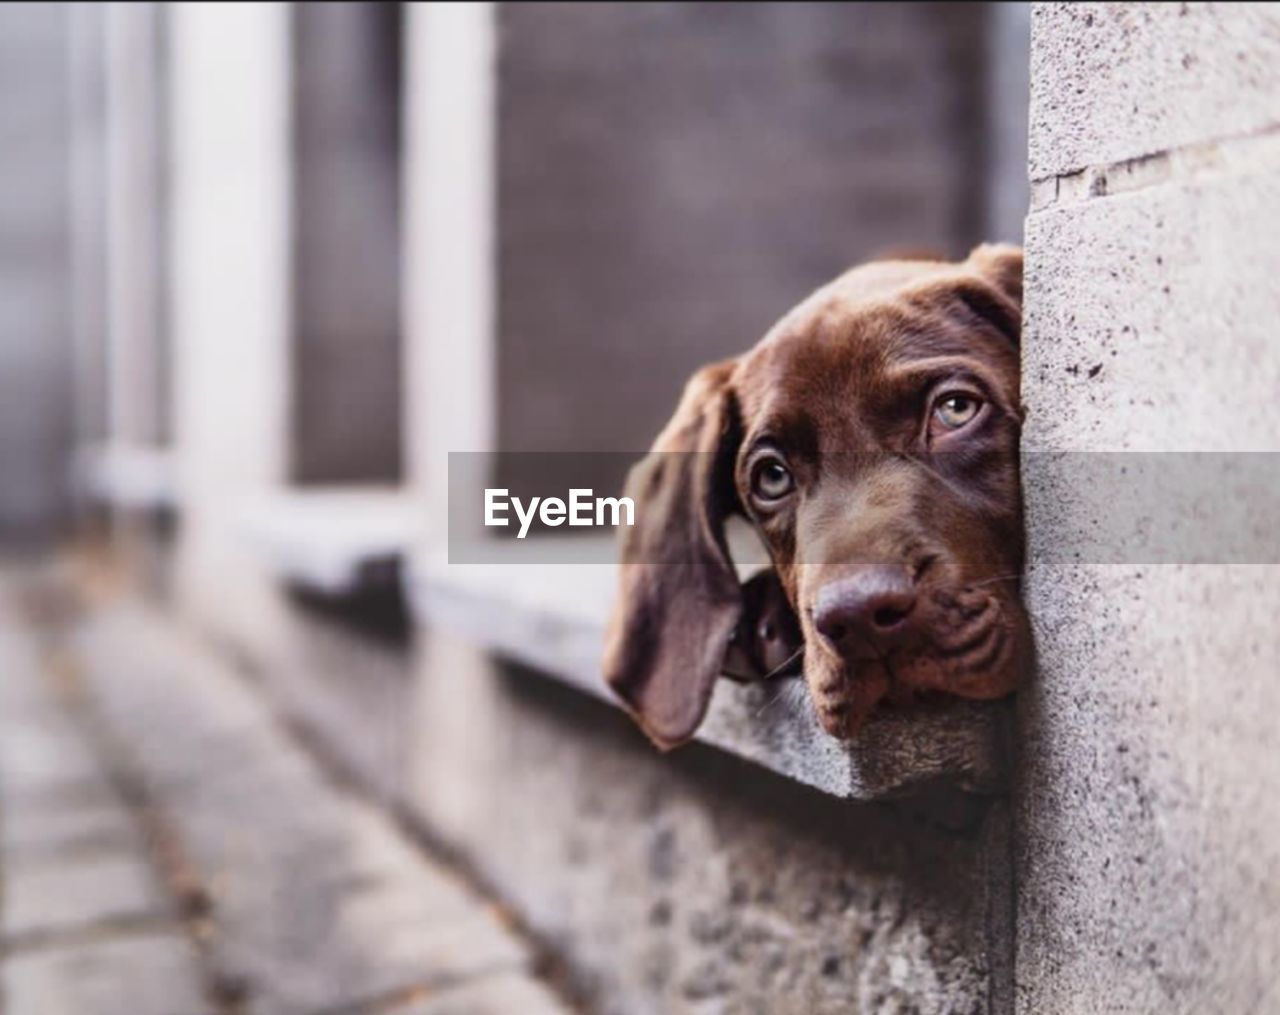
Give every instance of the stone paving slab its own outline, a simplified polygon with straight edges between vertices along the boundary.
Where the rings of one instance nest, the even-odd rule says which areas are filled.
[[[0,604],[0,881],[3,903],[0,907],[0,993],[6,1015],[198,1015],[213,1011],[205,1002],[195,950],[174,924],[169,899],[157,883],[137,821],[116,789],[84,729],[61,703],[33,632]]]
[[[375,1012],[542,1015],[566,1010],[529,971],[530,951],[498,912],[449,871],[432,861],[378,807],[332,783],[310,755],[280,726],[252,689],[214,655],[158,617],[132,605],[93,611],[50,641],[48,628],[41,638],[0,600],[0,997],[5,1015],[226,1015],[371,1015]],[[169,890],[199,888],[209,912],[186,926],[179,924]],[[154,866],[163,853],[166,874],[182,884],[166,884]],[[87,692],[66,697],[59,683]]]
[[[205,1015],[215,1010],[202,998],[197,960],[191,945],[180,933],[162,932],[47,948],[8,957],[0,968],[0,980],[9,1015]]]
[[[250,1011],[258,1015],[355,1011],[419,990],[444,992],[501,979],[528,982],[530,997],[542,990],[528,973],[529,950],[478,897],[448,871],[433,863],[380,811],[330,782],[308,754],[279,727],[250,687],[198,643],[138,607],[122,606],[100,611],[81,624],[71,644],[94,712],[120,751],[121,764],[146,789],[154,809],[172,829],[211,904],[212,931],[204,942],[221,975],[245,987]]]
[[[3,720],[3,736],[0,740],[0,803],[16,805],[26,800],[50,801],[55,799],[73,802],[111,799],[114,792],[98,760],[86,747],[81,736],[72,725],[62,720],[8,712]]]
[[[5,863],[3,919],[0,923],[1,937],[7,948],[15,941],[88,929],[133,924],[150,918],[161,919],[170,912],[168,902],[156,886],[151,870],[142,856],[124,854],[71,857],[50,862]]]
[[[140,853],[145,845],[133,817],[119,799],[103,795],[83,800],[59,798],[28,798],[6,802],[0,822],[0,854],[10,863],[55,857],[66,854],[83,855],[110,851]]]
[[[23,631],[9,616],[0,625],[0,808],[24,800],[111,798],[113,793],[98,758],[85,741],[82,732],[62,708],[43,674],[43,662],[29,631]]]
[[[43,661],[32,633],[7,614],[0,623],[0,698],[7,707],[0,713],[0,844],[4,891],[0,922],[0,944],[7,948],[24,946],[34,940],[163,918],[169,912],[167,901],[156,885],[135,825],[82,730],[61,705],[43,669]]]
[[[387,1015],[563,1015],[568,1010],[545,986],[527,977],[505,974],[437,993],[432,993],[388,1010]]]
[[[49,691],[38,678],[39,656],[29,631],[22,628],[13,615],[13,591],[0,581],[0,718],[7,718],[33,711],[44,711],[47,715],[55,712]]]

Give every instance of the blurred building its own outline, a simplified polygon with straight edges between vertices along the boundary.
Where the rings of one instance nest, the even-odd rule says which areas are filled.
[[[0,207],[0,234],[4,235],[3,268],[0,272],[0,471],[0,526],[9,542],[46,539],[56,534],[69,513],[67,470],[73,446],[72,315],[69,227],[70,155],[73,138],[69,110],[71,38],[65,13],[26,5],[7,13],[0,41],[0,71],[4,85],[0,106],[0,147],[4,152],[4,184]]]
[[[778,4],[12,5],[0,19],[0,539],[25,549],[82,536],[143,591],[258,675],[263,692],[361,787],[457,853],[565,963],[574,994],[601,1012],[1008,1012],[1266,1009],[1277,940],[1276,778],[1265,720],[1276,663],[1274,568],[1031,570],[1042,674],[1016,704],[881,718],[849,749],[823,738],[800,698],[737,686],[721,689],[701,742],[662,758],[602,696],[594,670],[611,572],[600,565],[465,567],[448,563],[450,452],[643,451],[696,366],[748,348],[787,307],[854,262],[903,247],[960,256],[982,240],[1026,238],[1028,258],[1024,391],[1034,446],[1079,450],[1274,450],[1276,205],[1277,15],[1265,5]],[[1055,515],[1029,490],[1033,557],[1054,540]],[[504,484],[525,481],[513,456],[498,460]],[[597,486],[616,484],[613,459],[601,456]]]

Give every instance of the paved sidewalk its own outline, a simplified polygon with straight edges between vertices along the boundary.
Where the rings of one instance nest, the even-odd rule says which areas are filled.
[[[314,759],[280,727],[249,686],[215,656],[139,605],[116,602],[52,625],[31,623],[16,606],[11,583],[0,581],[0,1011],[7,1015],[374,1015],[548,1015],[566,1010],[530,971],[531,951],[495,908],[421,850],[379,808],[331,782]]]

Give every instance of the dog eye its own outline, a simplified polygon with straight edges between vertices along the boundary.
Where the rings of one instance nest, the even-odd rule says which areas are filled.
[[[935,403],[933,414],[935,419],[944,427],[951,430],[959,429],[971,421],[982,407],[982,401],[973,395],[963,392],[953,392],[942,395]]]
[[[770,456],[761,459],[752,469],[751,489],[754,496],[763,501],[776,501],[788,495],[794,488],[794,479],[790,471],[779,457]]]

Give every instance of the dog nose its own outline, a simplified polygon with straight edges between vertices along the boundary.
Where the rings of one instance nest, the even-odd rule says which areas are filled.
[[[859,643],[874,650],[890,648],[899,643],[909,630],[911,615],[916,604],[916,593],[907,575],[898,569],[885,566],[870,566],[850,576],[829,583],[820,589],[814,605],[813,619],[818,632],[838,650],[845,651]]]

